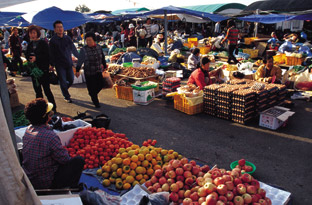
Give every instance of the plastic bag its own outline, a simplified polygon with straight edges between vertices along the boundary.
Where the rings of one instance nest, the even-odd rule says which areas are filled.
[[[169,192],[157,192],[159,193],[155,193],[148,196],[149,200],[150,203],[148,204],[155,205],[160,205],[158,204],[165,205],[169,205],[170,201],[169,203]]]
[[[307,46],[301,46],[298,51],[299,53],[306,54],[308,56],[312,56],[312,54],[310,48]]]
[[[57,85],[59,80],[58,77],[54,71],[50,71],[49,74],[49,80],[50,84]]]
[[[97,190],[94,192],[93,192],[89,190],[85,190],[79,193],[79,194],[82,201],[84,205],[119,205],[121,201],[121,197],[119,196],[114,196],[107,193],[101,190]]]
[[[278,51],[282,53],[285,53],[283,52],[287,51],[291,52],[292,50],[292,43],[289,41],[284,42],[279,48]]]
[[[111,78],[109,73],[105,71],[102,73],[103,79],[103,89],[110,88],[114,87],[113,86],[113,82]]]

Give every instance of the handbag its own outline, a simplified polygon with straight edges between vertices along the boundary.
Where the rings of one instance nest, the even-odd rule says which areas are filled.
[[[49,71],[49,80],[50,84],[57,85],[59,80],[57,75],[56,75],[55,71]]]
[[[103,87],[102,87],[103,89],[112,88],[113,86],[113,82],[111,78],[109,73],[107,71],[103,71],[105,72],[102,72],[103,80]]]

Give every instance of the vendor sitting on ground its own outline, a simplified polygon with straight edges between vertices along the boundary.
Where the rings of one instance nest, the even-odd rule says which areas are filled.
[[[62,188],[70,187],[73,188],[78,187],[78,183],[85,163],[83,158],[79,156],[72,158],[69,155],[67,151],[62,145],[59,136],[49,127],[48,123],[53,115],[53,104],[48,102],[42,98],[38,98],[26,104],[25,111],[25,115],[31,124],[27,128],[24,136],[23,137],[23,148],[22,152],[23,158],[22,166],[32,184],[35,189]]]
[[[132,46],[131,47],[127,47],[126,53],[125,53],[118,59],[117,64],[120,64],[128,62],[132,62],[133,59],[140,59],[140,63],[142,60],[141,56],[137,54],[136,47]]]
[[[282,72],[281,68],[273,64],[273,56],[269,56],[264,60],[263,61],[264,65],[261,65],[258,69],[255,74],[255,80],[260,82],[277,83],[281,83],[282,76]]]
[[[201,67],[199,67],[195,70],[192,73],[188,80],[187,84],[195,84],[195,85],[200,87],[201,90],[203,90],[205,86],[218,82],[222,82],[221,81],[219,78],[219,76],[221,69],[219,69],[213,70],[209,72],[210,66],[210,61],[208,57],[203,57],[201,61]]]
[[[192,54],[188,57],[188,61],[187,62],[188,66],[187,69],[193,71],[195,70],[200,62],[200,50],[199,48],[195,48],[192,52]]]

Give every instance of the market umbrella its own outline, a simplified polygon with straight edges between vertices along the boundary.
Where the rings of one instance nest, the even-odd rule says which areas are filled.
[[[50,7],[39,12],[32,18],[32,22],[31,23],[44,28],[46,29],[53,30],[53,23],[57,20],[59,20],[63,22],[64,30],[68,30],[75,27],[79,26],[93,19],[79,12],[73,11],[65,11],[60,9],[56,7]]]
[[[18,16],[25,14],[26,13],[18,12],[0,12],[0,26],[3,26],[4,25],[9,21],[17,17]]]
[[[19,16],[10,20],[6,23],[5,24],[6,26],[17,27],[27,27],[31,24],[29,22],[25,20],[22,16]]]

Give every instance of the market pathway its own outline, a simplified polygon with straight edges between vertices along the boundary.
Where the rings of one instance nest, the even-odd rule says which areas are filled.
[[[135,143],[141,145],[143,141],[149,138],[158,140],[157,145],[167,149],[173,149],[190,158],[196,158],[205,161],[211,166],[216,164],[221,168],[229,169],[230,162],[243,158],[254,163],[257,167],[254,177],[265,183],[276,185],[292,193],[294,204],[311,204],[312,198],[312,177],[311,173],[312,167],[312,125],[312,103],[301,100],[296,101],[293,109],[296,113],[289,121],[289,125],[276,131],[269,130],[258,126],[258,120],[252,122],[246,126],[220,119],[204,114],[190,116],[173,109],[173,102],[157,99],[148,106],[140,106],[128,101],[116,99],[113,90],[103,90],[100,94],[101,109],[96,109],[91,102],[85,84],[74,85],[70,90],[74,103],[69,104],[64,101],[58,85],[51,86],[55,97],[59,114],[72,117],[76,115],[77,111],[82,112],[86,111],[93,116],[105,112],[112,120],[110,128],[114,131],[124,133]],[[20,102],[24,105],[35,97],[30,78],[17,76],[16,81]],[[22,109],[23,105],[14,110]]]

